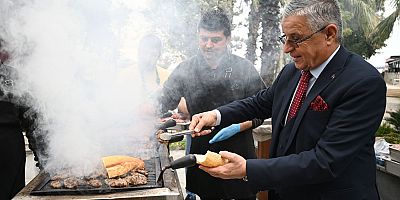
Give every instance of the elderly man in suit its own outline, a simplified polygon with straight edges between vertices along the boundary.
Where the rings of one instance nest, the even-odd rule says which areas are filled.
[[[214,168],[199,167],[213,176],[228,179],[245,179],[256,190],[270,190],[270,200],[282,199],[311,200],[315,199],[332,200],[352,200],[363,199],[372,200],[379,199],[375,177],[374,135],[381,122],[385,110],[386,100],[386,85],[378,71],[359,56],[348,51],[341,45],[342,33],[342,23],[338,2],[334,0],[294,0],[285,7],[281,26],[284,34],[280,39],[284,45],[282,49],[292,57],[293,62],[284,67],[270,88],[261,91],[255,96],[231,103],[213,110],[193,116],[190,128],[195,130],[194,137],[210,133],[206,130],[200,131],[204,126],[223,126],[255,118],[272,118],[273,131],[272,136],[271,155],[269,159],[245,159],[233,153],[220,151],[221,156],[229,160],[227,164]]]

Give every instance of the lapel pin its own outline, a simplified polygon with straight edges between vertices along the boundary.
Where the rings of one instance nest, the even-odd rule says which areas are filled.
[[[335,74],[334,73],[331,77],[331,79],[334,79],[335,78]]]

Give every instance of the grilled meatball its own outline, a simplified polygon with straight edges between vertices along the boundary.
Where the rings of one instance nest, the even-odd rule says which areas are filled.
[[[87,184],[93,187],[98,188],[102,186],[102,182],[100,180],[96,179],[92,179],[90,180],[86,183],[89,183]]]
[[[64,180],[64,185],[66,188],[71,189],[77,188],[78,184],[79,183],[77,178],[73,177],[71,177]]]
[[[127,187],[128,185],[128,183],[126,179],[119,178],[117,179],[108,179],[108,184],[112,187]]]
[[[147,177],[144,175],[140,173],[133,173],[132,175],[128,176],[125,178],[130,185],[143,185],[147,184]]]
[[[55,189],[61,189],[63,185],[61,181],[57,180],[52,181],[50,182],[50,186]]]

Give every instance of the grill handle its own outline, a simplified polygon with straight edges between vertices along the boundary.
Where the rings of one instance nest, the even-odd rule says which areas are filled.
[[[171,136],[171,139],[167,142],[172,143],[178,142],[183,140],[184,136],[185,135],[174,135],[176,136]]]
[[[165,113],[163,113],[160,117],[160,118],[164,118],[171,117],[173,113],[173,111],[169,111]]]
[[[189,154],[183,157],[178,159],[171,162],[170,165],[164,167],[161,171],[157,180],[157,183],[161,185],[163,184],[163,174],[165,171],[165,170],[170,168],[175,169],[189,167],[194,166],[196,163],[196,159],[195,155],[191,154]]]
[[[162,124],[157,128],[160,130],[164,130],[165,132],[167,128],[176,126],[176,121],[172,119],[170,119],[168,120]]]
[[[175,169],[181,168],[190,167],[194,166],[196,163],[196,158],[193,154],[189,154],[181,158],[175,160],[170,163],[170,168]]]

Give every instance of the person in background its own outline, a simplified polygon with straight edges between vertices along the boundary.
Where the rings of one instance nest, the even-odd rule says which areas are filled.
[[[29,146],[33,151],[32,147],[35,144],[32,136],[34,129],[34,122],[28,113],[32,111],[25,106],[20,105],[19,97],[13,94],[14,81],[17,75],[16,70],[6,64],[10,57],[8,52],[3,49],[4,40],[0,40],[0,144],[0,153],[2,156],[2,161],[0,165],[0,199],[12,199],[25,185],[25,170],[26,156],[23,132],[25,132],[30,143]]]
[[[247,60],[232,54],[227,47],[230,42],[231,36],[230,22],[227,16],[220,8],[204,12],[198,25],[198,39],[199,51],[197,55],[179,64],[172,73],[164,85],[160,100],[162,113],[176,107],[183,96],[186,101],[188,112],[192,114],[200,113],[239,99],[254,95],[260,90],[265,88],[265,84],[252,64]],[[255,194],[244,180],[225,180],[213,177],[206,173],[196,167],[187,168],[186,181],[186,189],[196,194],[202,199],[256,199]],[[261,124],[263,120],[258,120],[254,119],[235,125],[234,131],[243,131],[239,134],[237,134],[224,141],[210,144],[209,140],[224,127],[216,128],[209,136],[192,138],[190,145],[190,154],[205,154],[208,150],[216,152],[223,150],[232,151],[246,158],[256,158],[253,137],[250,129]],[[232,130],[224,129],[228,132],[232,132]],[[188,196],[187,199],[193,198],[193,196]]]
[[[161,55],[162,51],[162,42],[159,37],[153,34],[147,34],[140,39],[138,47],[137,58],[137,62],[139,70],[142,83],[145,90],[156,90],[160,88],[168,77],[170,73],[169,71],[156,65]]]
[[[229,152],[220,152],[221,156],[229,160],[228,164],[214,168],[199,167],[215,177],[231,180],[245,179],[254,191],[269,190],[269,200],[359,200],[363,199],[378,200],[379,196],[376,185],[376,167],[374,149],[375,133],[381,122],[386,107],[386,85],[378,71],[361,57],[348,51],[341,45],[342,35],[342,23],[339,5],[336,0],[293,0],[285,8],[281,24],[283,33],[280,39],[283,44],[283,51],[292,57],[293,62],[285,66],[269,89],[261,91],[253,97],[247,98],[192,117],[192,122],[189,128],[196,131],[195,135],[198,136],[209,133],[200,129],[205,126],[221,126],[254,118],[272,118],[272,140],[269,159],[247,159],[237,154]],[[197,138],[209,137],[205,135]]]
[[[161,39],[157,36],[153,34],[147,34],[140,39],[138,47],[137,58],[138,67],[143,90],[151,95],[156,96],[161,89],[164,83],[168,78],[171,72],[161,67],[157,66],[157,62],[161,56],[163,46]],[[185,99],[183,97],[179,104],[178,108],[178,112],[182,113],[183,115],[187,115],[187,111]]]

